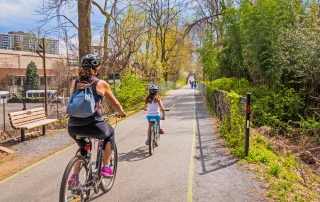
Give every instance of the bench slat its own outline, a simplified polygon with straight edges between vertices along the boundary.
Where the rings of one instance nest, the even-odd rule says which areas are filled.
[[[35,111],[37,112],[33,112],[30,114],[25,114],[13,116],[9,116],[10,120],[11,120],[14,121],[12,120],[22,119],[23,118],[32,116],[42,114],[44,115],[44,112],[42,111]]]
[[[40,115],[36,115],[23,118],[14,120],[11,121],[12,124],[23,123],[27,121],[30,121],[35,120],[35,121],[41,118],[46,118],[44,114],[38,114]]]
[[[33,123],[26,124],[24,125],[18,126],[19,129],[23,128],[24,129],[28,129],[44,125],[57,121],[57,119],[43,119],[45,120],[40,120]]]
[[[18,123],[13,125],[14,127],[18,127],[22,125],[28,124],[38,121],[47,119],[45,118],[47,117],[43,117],[35,120],[31,120],[24,122]]]
[[[26,110],[15,112],[8,113],[9,116],[14,116],[22,114],[25,114],[29,111],[34,112],[43,110],[41,111],[44,111],[44,108],[42,107],[40,108],[36,108],[28,110]]]

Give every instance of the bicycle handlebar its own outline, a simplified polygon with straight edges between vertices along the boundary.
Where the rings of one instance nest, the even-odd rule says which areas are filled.
[[[114,113],[107,116],[104,116],[104,119],[108,119],[112,117],[123,118],[121,117],[126,117],[126,114],[122,115],[124,116],[118,117],[118,113]]]

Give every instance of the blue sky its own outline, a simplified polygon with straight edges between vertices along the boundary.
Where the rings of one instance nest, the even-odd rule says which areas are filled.
[[[38,25],[36,21],[41,20],[42,17],[34,14],[35,9],[42,6],[43,2],[47,2],[51,0],[1,0],[0,13],[0,33],[6,34],[11,31],[22,31],[26,33],[30,32],[32,30],[36,30]],[[105,17],[100,13],[94,5],[93,7],[91,20],[93,28],[98,26],[102,28],[105,20]],[[98,42],[100,37],[100,30],[93,29],[93,43]],[[52,19],[47,27],[54,27],[58,24],[56,19]],[[75,14],[76,13],[71,13],[72,20],[77,24],[77,20]],[[52,35],[52,34],[48,37],[55,39],[59,39],[57,34]],[[60,45],[60,53],[64,55],[65,51],[64,48]],[[97,3],[100,3],[100,5],[103,5],[104,0],[96,0]],[[76,36],[73,40],[75,45],[77,44],[77,39]],[[70,33],[74,34],[76,31],[75,30],[70,32]]]
[[[10,31],[19,31],[28,32],[32,30],[36,29],[37,25],[36,22],[41,19],[41,16],[34,15],[34,10],[38,7],[43,5],[43,1],[49,1],[47,0],[1,0],[0,13],[0,33],[7,33]],[[102,25],[104,22],[104,18],[97,9],[93,5],[93,9],[92,22],[94,26],[98,24]],[[51,27],[55,25],[56,21],[54,18],[50,23]],[[97,0],[95,1],[103,5],[104,0]],[[57,37],[51,36],[55,39]],[[77,23],[77,20],[74,21]]]
[[[36,8],[36,6],[40,4],[44,0],[1,0],[0,13],[0,33],[7,33],[10,31],[22,31],[27,32],[31,29],[34,28],[35,20],[36,22],[38,16],[33,16],[32,11],[32,9]]]

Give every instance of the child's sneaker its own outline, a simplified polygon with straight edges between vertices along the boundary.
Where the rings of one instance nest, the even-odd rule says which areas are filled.
[[[159,134],[164,134],[164,132],[162,128],[159,128]]]
[[[71,185],[73,187],[74,187],[78,186],[79,182],[78,178],[76,174],[72,174],[69,180],[68,179],[68,183],[69,187]]]
[[[109,166],[103,166],[101,171],[100,176],[105,177],[112,177],[114,174],[112,170]]]

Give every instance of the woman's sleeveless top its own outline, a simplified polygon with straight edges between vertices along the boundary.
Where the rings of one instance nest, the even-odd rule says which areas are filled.
[[[91,86],[93,91],[94,97],[96,104],[97,108],[96,112],[92,115],[88,117],[84,118],[79,118],[70,116],[69,118],[68,125],[71,126],[80,126],[87,125],[93,122],[97,122],[104,121],[104,119],[102,113],[102,109],[101,105],[103,97],[97,93],[96,88],[99,79],[93,76],[88,80],[85,80],[89,83],[93,82],[95,79],[95,81]],[[75,84],[79,83],[78,79],[76,79]],[[100,99],[101,101],[99,105],[99,103]],[[82,79],[81,81],[83,81]]]
[[[153,116],[160,115],[160,109],[158,103],[159,102],[154,102],[150,103],[147,103],[148,109],[148,113],[147,115]]]

